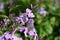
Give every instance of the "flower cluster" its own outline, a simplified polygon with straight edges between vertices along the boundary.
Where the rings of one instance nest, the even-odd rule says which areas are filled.
[[[33,13],[32,14],[32,9],[31,11],[28,7],[26,10],[26,13],[22,13],[19,17],[18,15],[13,21],[12,19],[13,23],[14,23],[18,25],[18,26],[16,30],[16,28],[12,27],[12,33],[11,33],[8,31],[7,30],[4,34],[4,39],[9,40],[23,40],[23,38],[21,37],[17,37],[16,38],[15,33],[17,30],[18,28],[18,30],[21,34],[23,32],[25,37],[32,36],[33,36],[34,40],[37,40],[37,33],[34,27],[34,19],[33,18],[35,17]],[[3,20],[5,25],[9,24],[11,21],[11,20],[5,18],[4,20]],[[28,24],[30,27],[30,28],[27,26]],[[23,25],[20,25],[21,24]]]
[[[4,36],[6,40],[24,40],[20,37],[16,37],[14,34],[10,34],[8,31],[4,33]]]

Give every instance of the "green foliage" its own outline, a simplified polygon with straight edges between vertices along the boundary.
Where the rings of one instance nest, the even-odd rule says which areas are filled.
[[[8,16],[4,15],[0,15],[0,18],[8,18]]]

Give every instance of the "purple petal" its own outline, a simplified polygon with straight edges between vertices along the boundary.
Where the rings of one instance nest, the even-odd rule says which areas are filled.
[[[31,30],[27,33],[29,33],[29,35],[33,36],[34,35],[34,31],[32,30]]]
[[[28,21],[28,18],[24,12],[20,17],[23,19],[21,20],[23,24],[24,23]]]
[[[16,23],[16,20],[13,20],[14,23]]]
[[[26,27],[24,33],[26,38],[28,35],[27,36],[28,30]]]
[[[37,36],[34,36],[34,40],[38,40]]]
[[[20,27],[19,31],[21,32],[25,30],[25,27],[23,26],[24,27]]]
[[[28,23],[29,23],[31,27],[34,27],[34,20],[33,19],[29,19]]]
[[[16,17],[16,22],[19,23],[21,22],[21,18],[20,17]]]
[[[35,17],[33,13],[28,13],[28,17],[33,18]]]
[[[10,32],[5,32],[4,35],[6,39],[6,40],[11,39],[11,34],[8,33]]]
[[[42,6],[38,11],[38,13],[43,14],[45,16],[46,16],[46,12],[47,13]]]
[[[21,38],[21,37],[17,39],[19,40],[24,40]]]
[[[40,14],[44,14],[42,15],[46,16],[46,11],[40,11]]]
[[[26,10],[27,13],[31,13],[32,11],[32,9],[31,11],[28,7]]]
[[[7,24],[9,24],[10,20],[8,19],[4,19],[5,26]]]
[[[25,16],[21,18],[24,20],[22,21],[27,22],[28,21],[28,17]]]
[[[31,29],[33,30],[36,35],[38,33],[36,32],[35,28]]]
[[[1,36],[3,35],[0,35],[0,40],[4,40],[5,39]]]

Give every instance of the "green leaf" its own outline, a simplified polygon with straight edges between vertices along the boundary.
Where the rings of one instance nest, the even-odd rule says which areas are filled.
[[[53,40],[53,35],[49,35],[51,36],[46,36],[48,37],[44,40]]]
[[[20,37],[21,36],[20,33],[15,33],[15,36]]]
[[[43,37],[47,35],[47,33],[41,28],[40,27],[40,32],[39,36]]]
[[[43,36],[47,36],[47,35],[52,33],[53,29],[53,28],[49,22],[47,21],[43,22],[41,22],[43,23],[39,25],[41,26],[37,26],[37,31],[39,35],[40,36],[45,37]],[[39,30],[38,31],[38,29],[39,29]]]
[[[42,22],[42,18],[40,14],[39,16],[39,13],[35,13],[35,21],[38,25],[39,24]]]
[[[53,28],[49,22],[47,21],[42,23],[42,28],[47,34],[51,34],[53,30]]]
[[[0,18],[8,18],[8,16],[4,15],[0,15]]]
[[[60,36],[56,36],[54,40],[60,40]]]
[[[56,21],[56,18],[54,17],[53,16],[50,20],[50,24],[54,25]]]

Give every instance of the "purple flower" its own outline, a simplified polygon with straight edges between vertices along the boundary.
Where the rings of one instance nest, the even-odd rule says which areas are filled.
[[[16,40],[23,40],[21,37]]]
[[[4,19],[4,21],[5,25],[9,24],[10,20],[8,19]]]
[[[20,27],[19,31],[21,32],[25,30],[25,27],[23,26],[21,27]]]
[[[5,35],[10,33],[11,32],[7,31],[3,34]]]
[[[21,37],[17,39],[19,40],[24,40],[21,38]]]
[[[32,35],[37,35],[35,28],[34,28],[28,32],[30,36],[31,35],[34,36]]]
[[[28,13],[28,17],[33,18],[35,17],[33,13]]]
[[[36,32],[35,28],[31,29],[34,31],[34,40],[38,40],[37,36],[37,32]]]
[[[12,32],[13,35],[16,31],[16,30],[15,28]]]
[[[16,24],[16,20],[12,20],[14,24],[15,22]]]
[[[13,25],[12,27],[12,33],[13,35],[16,31],[15,27]]]
[[[46,11],[40,11],[40,14],[44,14],[42,15],[46,16]]]
[[[3,35],[0,35],[0,40],[4,40],[5,39],[1,36]]]
[[[11,39],[11,34],[8,33],[10,32],[5,32],[4,35],[6,39],[6,40]]]
[[[22,21],[27,22],[28,21],[28,17],[25,16],[21,18],[24,20]]]
[[[31,11],[28,7],[26,10],[26,13],[31,13],[32,11],[32,9]]]
[[[34,20],[33,19],[29,19],[28,23],[29,23],[31,27],[34,27]]]
[[[46,12],[47,13],[42,6],[38,11],[38,13],[43,14],[45,16],[46,16]]]
[[[21,18],[20,17],[16,17],[16,22],[19,23],[21,22]]]
[[[9,34],[9,32],[5,32],[4,35],[6,39],[6,40],[10,40],[8,39],[13,40],[24,40],[20,37],[16,37],[13,32],[13,34]]]
[[[33,30],[36,35],[38,33],[36,32],[35,28],[31,29]]]
[[[24,23],[28,21],[28,17],[24,14],[20,15],[22,16],[16,18],[16,22],[19,23],[21,22],[22,24],[26,24]]]
[[[21,20],[23,24],[24,23],[28,21],[28,18],[24,12],[20,17],[23,19]]]
[[[31,30],[27,33],[32,36],[34,35],[34,31],[32,30]]]
[[[33,13],[31,12],[33,11],[27,8],[26,11],[26,12],[28,16],[29,17],[31,17],[29,18],[35,17]]]
[[[35,34],[34,39],[34,40],[38,40],[37,36]]]
[[[25,33],[25,37],[28,37],[27,32],[28,34],[28,28],[25,28],[24,35]]]

